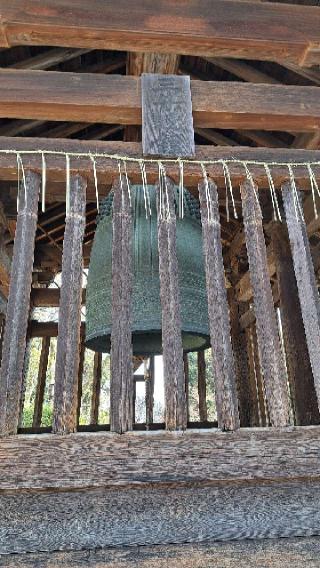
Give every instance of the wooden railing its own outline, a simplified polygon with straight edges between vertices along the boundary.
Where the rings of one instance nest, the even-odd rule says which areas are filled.
[[[288,371],[285,367],[272,296],[260,205],[257,196],[258,189],[250,179],[241,183],[243,218],[253,294],[255,322],[254,334],[251,326],[248,357],[255,369],[256,403],[260,425],[287,426],[290,422],[290,408],[287,383]],[[64,240],[55,377],[53,421],[52,432],[62,434],[77,431],[81,399],[81,379],[84,356],[83,336],[81,332],[82,272],[82,242],[85,222],[86,180],[77,173],[70,178],[70,200],[67,212]],[[28,322],[35,237],[41,177],[29,169],[25,174],[25,189],[21,188],[5,329],[2,348],[3,352],[0,379],[0,431],[2,435],[18,432]],[[213,181],[199,183],[199,188],[212,353],[218,427],[223,430],[236,430],[240,425],[249,425],[244,420],[243,386],[239,380],[238,347],[233,336],[233,319],[231,330],[221,242],[217,187]],[[113,185],[114,195],[112,269],[113,276],[110,430],[120,433],[134,428],[134,379],[132,361],[130,311],[132,287],[131,211],[125,177]],[[159,215],[158,236],[163,342],[165,401],[165,425],[168,430],[185,429],[188,423],[187,391],[186,387],[187,361],[183,356],[180,329],[180,311],[178,293],[176,243],[176,227],[172,188],[168,179],[170,215]],[[292,252],[292,258],[315,388],[319,401],[320,397],[320,310],[314,270],[303,212],[289,183],[283,183],[282,194]],[[33,420],[33,427],[40,427],[49,345],[47,337],[42,344]],[[91,405],[91,425],[97,425],[101,374],[101,357],[97,354]],[[199,394],[200,422],[207,422],[203,362],[199,359]],[[146,424],[152,424],[152,383],[147,383],[146,389],[149,402],[146,414]],[[209,192],[211,208],[209,212],[206,192]],[[286,305],[287,298],[279,299]]]

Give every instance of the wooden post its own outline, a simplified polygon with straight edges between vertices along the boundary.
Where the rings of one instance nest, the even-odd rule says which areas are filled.
[[[69,210],[66,216],[66,222],[63,245],[62,272],[62,283],[61,287],[55,377],[54,402],[53,433],[67,434],[76,430],[77,422],[77,407],[78,401],[77,397],[79,362],[79,350],[81,315],[82,281],[82,270],[83,266],[82,257],[82,245],[85,223],[86,191],[86,181],[79,175],[71,176],[70,185],[70,201]]]
[[[200,422],[207,422],[207,412],[206,389],[206,368],[205,355],[204,351],[200,351],[197,355],[198,382],[198,387],[199,409],[199,414]]]
[[[249,427],[251,424],[251,415],[253,411],[254,401],[250,395],[250,387],[249,368],[246,332],[240,327],[240,315],[239,311],[240,307],[235,296],[234,287],[228,289],[228,298],[230,314],[231,337],[235,364],[237,389],[239,405],[239,414],[241,427]]]
[[[155,369],[155,365],[154,356],[151,356],[149,362],[149,367],[146,371],[145,378],[145,390],[146,412],[146,426],[148,430],[149,425],[153,423],[154,417],[153,419],[154,399],[154,391]]]
[[[245,328],[248,357],[249,373],[248,377],[249,381],[248,397],[250,400],[250,420],[249,427],[260,427],[259,399],[256,372],[256,365],[253,340],[253,324],[250,325]]]
[[[110,397],[110,430],[120,433],[133,429],[133,390],[134,386],[133,377],[131,324],[132,276],[132,217],[129,192],[130,191],[124,176],[120,182],[114,183],[112,255],[112,323],[111,346],[111,374]]]
[[[50,337],[46,337],[42,339],[42,344],[40,358],[38,376],[34,408],[33,420],[32,427],[40,427],[41,425],[42,414],[44,397],[48,361],[50,345]]]
[[[81,412],[82,390],[83,372],[84,368],[85,350],[85,339],[83,334],[81,333],[79,348],[79,358],[78,379],[78,383],[77,396],[78,400],[77,407],[77,425],[79,425],[80,416]]]
[[[269,425],[268,416],[268,411],[265,393],[264,381],[262,373],[259,353],[259,349],[257,335],[256,325],[254,322],[251,327],[252,347],[253,351],[254,367],[255,373],[258,402],[259,424],[260,427],[264,427]]]
[[[235,377],[235,368],[230,335],[230,326],[222,251],[218,197],[217,186],[209,180],[208,185],[204,182],[199,184],[199,192],[201,211],[206,278],[211,344],[212,350],[213,372],[216,388],[216,404],[219,428],[226,430],[234,430],[240,427]],[[212,208],[209,212],[207,201],[207,192]]]
[[[100,396],[101,385],[102,363],[102,354],[97,351],[94,355],[93,380],[92,390],[91,405],[90,420],[90,424],[95,425],[99,424],[98,423],[99,408]]]
[[[274,223],[272,227],[272,241],[273,253],[276,269],[280,301],[281,321],[284,345],[286,356],[286,363],[296,425],[305,425],[318,424],[320,419],[313,377],[303,323],[299,298],[287,228],[284,223]]]
[[[25,175],[26,188],[19,187],[19,205],[11,271],[11,282],[7,306],[6,325],[3,344],[3,352],[0,376],[0,435],[17,433],[23,375],[23,368],[26,343],[27,328],[30,305],[30,298],[34,252],[34,248],[38,209],[38,199],[40,184],[40,176],[28,170]]]
[[[166,429],[171,430],[185,429],[187,425],[187,417],[185,383],[184,372],[179,295],[178,264],[176,246],[176,218],[174,198],[174,185],[168,178],[166,182],[167,189],[159,187],[158,204],[158,240],[160,287],[160,294],[162,313],[162,340],[164,373]],[[161,191],[166,194],[166,198],[162,199]]]
[[[262,223],[262,215],[260,205],[256,196],[257,190],[249,180],[240,185],[242,201],[247,250],[250,270],[250,278],[253,290],[258,344],[269,412],[272,425],[278,427],[289,425],[289,404],[286,380],[286,373],[279,338],[267,262],[267,256]]]
[[[291,184],[287,183],[282,188],[282,193],[287,225],[291,247],[294,269],[300,302],[302,316],[308,349],[318,402],[320,408],[320,302],[316,284],[315,274],[311,254],[307,231],[302,209],[302,204],[299,195],[295,197]]]

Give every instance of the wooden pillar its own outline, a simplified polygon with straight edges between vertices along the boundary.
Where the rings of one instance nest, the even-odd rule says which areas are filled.
[[[50,337],[42,337],[42,343],[39,366],[37,385],[36,391],[34,409],[33,420],[32,427],[40,427],[41,423],[44,397],[48,362],[50,346]]]
[[[40,184],[40,178],[38,174],[28,171],[25,175],[26,191],[20,186],[19,191],[19,205],[11,271],[11,281],[7,308],[6,325],[3,344],[3,352],[0,376],[0,435],[15,434],[18,426],[21,394],[28,319],[29,313],[35,238],[38,210],[38,199]]]
[[[262,223],[262,215],[260,205],[257,196],[258,189],[254,187],[250,180],[241,184],[241,191],[243,214],[247,249],[250,271],[250,278],[253,292],[257,334],[258,343],[267,401],[270,416],[271,424],[277,427],[289,425],[289,403],[286,380],[286,373],[279,338],[267,262],[267,256]]]
[[[174,201],[174,188],[172,182],[167,179],[167,199],[162,200],[160,187],[158,198],[158,240],[160,287],[160,294],[162,313],[162,339],[165,393],[165,406],[166,428],[170,430],[186,429],[187,425],[186,397],[184,372],[179,295],[178,266],[176,247],[176,217]]]
[[[93,425],[97,425],[98,423],[99,408],[100,398],[101,385],[102,365],[102,354],[97,351],[94,355],[93,377],[92,394],[91,401],[90,424]]]
[[[111,346],[111,374],[110,397],[110,430],[120,433],[133,429],[133,391],[134,387],[133,376],[131,322],[132,276],[132,237],[133,227],[129,191],[125,177],[122,177],[122,183],[118,182],[114,184],[112,255],[112,323]]]
[[[84,367],[85,351],[85,339],[83,334],[81,333],[79,348],[79,362],[78,375],[78,379],[77,400],[78,398],[77,407],[77,425],[79,425],[80,416],[81,412],[82,390],[83,374]]]
[[[272,244],[277,276],[280,301],[281,322],[286,359],[286,363],[296,425],[304,425],[319,424],[319,412],[313,377],[306,340],[297,287],[287,228],[284,223],[274,223],[272,230]]]
[[[154,401],[154,391],[155,369],[155,363],[154,356],[151,356],[149,360],[149,368],[146,369],[145,374],[145,391],[146,413],[146,426],[148,430],[149,425],[153,423],[154,419],[153,417]]]
[[[264,381],[262,373],[259,351],[258,341],[257,336],[256,324],[254,322],[251,327],[252,339],[252,346],[253,352],[254,364],[256,383],[258,402],[259,426],[264,427],[269,425],[268,411],[265,393]]]
[[[207,422],[207,411],[206,388],[206,371],[205,352],[200,350],[197,355],[198,384],[199,411],[200,422]]]
[[[246,337],[246,344],[248,356],[248,369],[249,373],[248,376],[249,384],[248,393],[248,397],[250,400],[250,418],[249,427],[259,427],[261,423],[260,421],[259,400],[258,387],[257,383],[256,368],[256,362],[254,349],[253,336],[253,323],[252,325],[247,326],[245,331]]]
[[[79,363],[79,347],[80,335],[83,264],[82,259],[82,246],[85,224],[86,190],[86,181],[79,175],[71,176],[70,185],[70,203],[66,218],[66,222],[63,245],[62,272],[62,283],[61,287],[55,376],[54,403],[53,432],[63,434],[75,432],[77,424],[77,412],[78,400],[77,396]]]
[[[228,298],[230,313],[231,337],[235,364],[236,380],[239,405],[239,409],[240,425],[243,427],[249,427],[251,424],[251,415],[254,411],[253,407],[255,402],[251,395],[250,384],[248,354],[246,332],[240,327],[240,307],[235,297],[234,288],[228,288]]]
[[[282,193],[287,225],[291,247],[294,269],[300,302],[301,309],[309,355],[319,407],[320,407],[320,302],[317,288],[315,275],[306,226],[303,214],[300,196],[297,196],[298,203],[290,183],[286,183],[282,188]]]
[[[207,187],[204,181],[199,186],[205,265],[209,320],[213,367],[213,373],[216,389],[216,404],[219,428],[226,430],[236,430],[240,425],[239,420],[238,403],[236,391],[235,368],[230,335],[230,325],[222,251],[218,196],[217,187],[213,182],[209,181]],[[207,200],[207,193],[211,206],[209,211]]]

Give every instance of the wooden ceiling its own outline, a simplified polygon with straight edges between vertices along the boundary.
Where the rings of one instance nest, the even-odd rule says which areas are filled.
[[[255,10],[251,13],[247,10],[247,22],[240,18],[243,3],[239,0],[215,1],[218,7],[216,27],[210,24],[212,17],[209,0],[203,2],[201,8],[207,16],[208,26],[202,30],[202,41],[207,41],[204,56],[191,56],[195,44],[200,53],[196,18],[193,42],[187,44],[175,16],[174,4],[161,1],[157,4],[158,19],[156,26],[149,20],[148,29],[140,30],[139,14],[149,13],[151,3],[139,1],[133,15],[124,12],[125,0],[118,1],[116,11],[113,2],[103,2],[104,13],[113,8],[114,22],[102,17],[102,2],[94,0],[90,8],[97,15],[83,27],[82,1],[78,0],[64,14],[58,26],[54,23],[69,2],[55,1],[56,12],[51,17],[46,1],[39,4],[36,21],[30,7],[35,2],[2,2],[0,45],[0,76],[2,85],[7,86],[0,92],[0,103],[9,110],[0,122],[0,137],[66,138],[93,141],[141,141],[139,111],[132,115],[131,124],[117,118],[101,92],[107,75],[138,77],[143,72],[177,73],[191,75],[196,90],[198,80],[219,82],[207,93],[199,81],[199,87],[205,94],[199,96],[202,115],[195,118],[195,140],[197,145],[280,149],[291,148],[320,149],[320,124],[308,116],[308,102],[296,112],[293,104],[292,120],[283,122],[278,116],[272,121],[272,95],[268,96],[268,89],[285,85],[283,103],[287,107],[294,98],[294,86],[320,87],[319,48],[320,10],[318,1],[282,2],[275,3],[271,12],[267,2],[254,0]],[[53,200],[39,216],[35,262],[39,271],[35,278],[40,284],[47,283],[60,266],[64,226],[65,204]],[[76,73],[80,85],[82,73],[86,86],[86,96],[105,102],[96,121],[91,116],[90,123],[80,119],[87,114],[82,108],[80,88],[77,114],[68,119],[68,105],[63,113],[58,104],[52,110],[49,121],[47,111],[41,115],[39,93],[43,106],[58,97],[58,89],[64,97],[72,73]],[[15,212],[14,202],[16,188],[13,182],[1,182],[1,192],[8,221],[7,244],[12,243]],[[221,197],[222,233],[226,256],[235,244],[241,225],[233,217],[227,222],[223,193]],[[85,262],[87,262],[95,229],[96,204],[90,200],[87,205],[87,221],[85,237]],[[121,32],[121,26],[127,24],[137,33],[137,48],[146,52],[135,53],[118,50],[126,48],[126,38]],[[210,122],[210,114],[203,111],[203,100],[210,108],[216,99],[225,110],[225,117]],[[5,70],[26,70],[25,93],[15,82],[15,78]],[[110,44],[102,43],[98,29],[105,29],[113,27]],[[235,26],[241,27],[247,47],[240,58],[239,28],[235,34]],[[33,71],[46,70],[46,93],[39,76],[29,74]],[[240,108],[238,121],[227,122],[235,107]],[[166,55],[150,51],[161,38],[159,49],[171,52]],[[184,23],[192,13],[194,2],[185,7]],[[306,97],[313,97],[312,105],[317,105],[318,92],[306,91]],[[269,218],[268,201],[262,196],[262,204]],[[264,27],[256,25],[260,11],[264,19]],[[7,117],[15,115],[14,105],[19,108],[19,119]],[[274,25],[277,18],[282,17],[281,29]],[[267,115],[263,119],[263,108],[268,106]],[[116,96],[121,96],[121,80]],[[91,49],[95,43],[104,49]],[[245,82],[251,83],[250,90],[246,90]],[[224,36],[223,41],[217,38],[218,32]],[[246,107],[245,121],[240,118]],[[63,35],[61,21],[66,25]],[[27,109],[33,104],[31,116]],[[304,10],[302,5],[314,6]],[[252,97],[252,83],[256,89]],[[33,85],[32,94],[28,83]]]

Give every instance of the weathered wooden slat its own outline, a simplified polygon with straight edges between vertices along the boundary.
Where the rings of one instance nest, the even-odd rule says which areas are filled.
[[[42,413],[46,380],[47,367],[50,347],[50,337],[46,337],[42,339],[42,344],[40,358],[38,376],[34,407],[34,410],[32,426],[37,427],[41,426]]]
[[[249,427],[260,427],[260,416],[259,401],[257,379],[256,373],[255,358],[253,338],[253,325],[248,325],[245,330],[248,356],[248,366],[249,376],[248,374],[249,386],[248,392],[250,403],[250,420]]]
[[[96,549],[105,546],[113,547],[124,546],[143,549],[145,545],[161,545],[169,543],[204,542],[211,540],[225,541],[232,540],[319,535],[320,513],[318,505],[320,497],[320,483],[292,482],[277,484],[229,484],[224,487],[208,487],[160,488],[146,488],[142,491],[133,489],[126,491],[116,489],[109,491],[95,489],[90,491],[25,493],[0,495],[1,532],[0,549],[0,562],[2,554],[47,550]],[[267,566],[262,559],[258,566]],[[206,561],[202,566],[209,566]],[[122,561],[117,567],[123,566]]]
[[[301,311],[288,233],[285,223],[274,223],[272,230],[272,244],[274,255],[279,292],[282,330],[286,357],[286,364],[295,419],[295,424],[300,425],[318,424],[320,419],[313,377],[306,340]]]
[[[146,73],[141,76],[142,106],[142,138],[143,154],[148,155],[160,155],[166,157],[192,157],[195,152],[192,109],[190,85],[190,77],[186,76],[151,74]]]
[[[121,436],[108,432],[79,433],[68,436],[58,436],[51,434],[40,434],[12,436],[0,439],[0,489],[14,491],[25,489],[82,489],[92,487],[145,487],[150,484],[181,485],[192,483],[214,483],[260,481],[320,480],[320,428],[316,426],[281,429],[266,428],[258,429],[240,429],[231,433],[222,432],[215,429],[199,430],[188,430],[182,434],[162,431],[152,432],[129,432]]]
[[[188,353],[184,353],[183,356],[184,375],[185,379],[185,385],[186,399],[187,415],[187,419],[189,422],[189,360]]]
[[[110,425],[111,431],[121,433],[132,429],[133,423],[133,376],[132,353],[131,320],[132,282],[133,277],[132,270],[132,251],[133,225],[130,200],[130,189],[127,185],[126,177],[121,177],[121,181],[117,181],[114,185],[112,255],[112,323],[111,346],[111,374],[110,397]]]
[[[155,5],[152,1],[138,0],[132,12],[130,0],[119,0],[116,11],[111,0],[93,0],[89,5],[83,0],[74,0],[72,13],[66,0],[60,0],[58,4],[52,0],[43,1],[41,12],[35,10],[32,0],[14,0],[10,3],[2,2],[0,44],[4,47],[19,45],[44,45],[99,49],[176,53],[207,56],[286,61],[300,65],[311,65],[319,63],[319,39],[320,17],[316,8],[305,6],[270,5],[264,2],[240,2],[233,0],[204,0],[200,3],[192,0],[183,5],[183,11],[179,5],[161,0]]]
[[[33,288],[31,292],[31,303],[33,307],[59,307],[60,299],[60,288]],[[86,292],[85,288],[82,291],[82,304],[85,304]]]
[[[271,424],[278,427],[284,426],[289,423],[289,405],[286,381],[286,373],[280,343],[268,270],[266,248],[262,224],[262,213],[253,182],[249,180],[240,185],[241,192],[243,215],[250,272],[250,277],[254,298],[254,306],[256,318],[257,334],[261,364],[265,387],[267,401]]]
[[[2,87],[0,94],[0,118],[11,118],[111,124],[142,124],[141,79],[137,77],[117,75],[36,71],[28,70],[0,69],[0,80]],[[193,80],[190,85],[192,100],[192,111],[194,127],[253,130],[284,130],[317,132],[320,125],[320,105],[317,87],[311,86],[264,85],[248,83],[221,82]],[[186,142],[191,127],[190,120],[190,100],[188,105],[189,113],[187,133],[179,132],[179,143],[183,142],[187,154],[192,153],[192,144]],[[186,96],[182,102],[178,91],[173,109],[179,120],[183,120],[184,111],[181,115],[180,105],[186,105]],[[180,76],[174,79],[186,83],[188,77]],[[161,99],[161,105],[166,104],[167,91]],[[164,76],[160,81],[169,82],[171,76]],[[181,131],[186,130],[186,124],[181,124]],[[171,145],[168,135],[165,146]],[[153,153],[157,151],[155,147],[149,147]],[[165,112],[161,120],[167,120]]]
[[[320,406],[320,303],[313,264],[305,221],[300,203],[300,195],[294,192],[290,183],[286,183],[282,188],[282,193],[291,248],[294,268],[306,338],[318,401],[318,406]]]
[[[159,260],[160,294],[162,314],[162,339],[165,395],[165,413],[166,429],[171,430],[185,429],[187,425],[187,415],[184,371],[179,297],[178,264],[176,245],[176,218],[173,183],[167,177],[158,188],[158,242]]]
[[[258,344],[256,323],[253,323],[251,327],[252,340],[252,344],[256,385],[257,394],[258,402],[259,426],[262,427],[268,426],[270,425],[269,421],[268,410],[265,393],[264,379],[263,378],[259,353],[259,348]]]
[[[12,138],[0,137],[0,150],[14,149],[21,152],[26,151],[38,150],[89,153],[102,153],[115,154],[139,158],[143,157],[141,144],[117,141],[90,141],[66,139]],[[251,160],[262,162],[287,162],[304,163],[320,161],[320,152],[315,150],[282,149],[233,147],[197,146],[195,158],[200,161],[205,160],[237,159],[245,161]],[[65,201],[65,156],[47,156],[47,184],[46,195],[48,200]],[[102,196],[106,194],[118,173],[118,164],[116,160],[111,161],[103,158],[98,158],[96,164],[99,186],[99,192]],[[85,157],[70,160],[71,172],[78,173],[88,179],[87,199],[92,201],[96,199],[92,165],[92,161]],[[0,179],[16,182],[17,176],[16,155],[0,155]],[[193,187],[196,195],[199,181],[199,164],[188,164],[184,172],[184,182],[186,187]],[[310,180],[306,166],[295,167],[295,178],[300,188],[310,191]],[[255,166],[250,164],[250,170],[260,188],[269,188],[268,181],[264,166]],[[24,154],[23,159],[24,167],[41,173],[42,169],[41,155]],[[229,168],[234,186],[244,181],[246,174],[242,165],[230,164]],[[288,166],[280,166],[272,169],[274,183],[278,186],[288,180]],[[224,176],[221,164],[208,166],[208,172],[218,185],[224,186]],[[141,183],[141,172],[138,162],[127,166],[132,183]],[[152,184],[157,183],[159,174],[157,164],[147,164],[148,183]],[[172,166],[166,164],[167,175],[178,183],[179,173],[176,165]],[[320,174],[320,168],[314,167],[315,176]]]
[[[210,332],[212,352],[213,372],[215,383],[217,415],[219,427],[225,430],[236,430],[239,426],[239,420],[238,403],[236,391],[235,368],[230,335],[230,324],[223,262],[217,186],[212,181],[199,183],[199,191],[201,214],[207,290]]]
[[[117,565],[122,568],[148,568],[152,565],[156,568],[168,568],[168,558],[170,558],[170,568],[204,568],[204,566],[228,566],[228,568],[252,568],[263,564],[277,568],[283,568],[289,562],[291,568],[300,568],[308,563],[310,568],[317,568],[320,551],[319,537],[315,536],[303,538],[286,538],[222,542],[190,543],[136,547],[109,547],[92,550],[89,555],[87,550],[54,552],[43,552],[24,554],[5,555],[2,560],[6,568],[50,568],[58,566],[62,568],[83,568],[83,564],[88,568],[113,568]]]
[[[206,367],[205,356],[204,351],[199,351],[197,355],[198,380],[198,386],[199,408],[199,418],[202,423],[208,420],[207,413],[206,388]]]
[[[38,211],[38,199],[40,184],[40,176],[28,170],[25,175],[26,189],[20,187],[20,198],[13,254],[11,273],[11,282],[7,306],[6,325],[3,344],[3,351],[0,375],[0,434],[14,434],[17,430],[19,418],[19,412],[23,375],[23,368],[26,343],[27,326],[29,314],[35,237]]]
[[[94,357],[93,378],[92,390],[91,403],[90,420],[90,424],[98,424],[99,407],[100,397],[101,384],[102,362],[102,353],[95,353]]]
[[[70,183],[70,202],[66,217],[66,223],[63,246],[62,273],[62,280],[60,300],[57,349],[56,359],[54,403],[53,432],[62,434],[66,434],[76,430],[77,422],[77,397],[79,362],[79,350],[81,315],[82,267],[82,243],[85,225],[86,187],[86,182],[80,175],[71,176]]]

